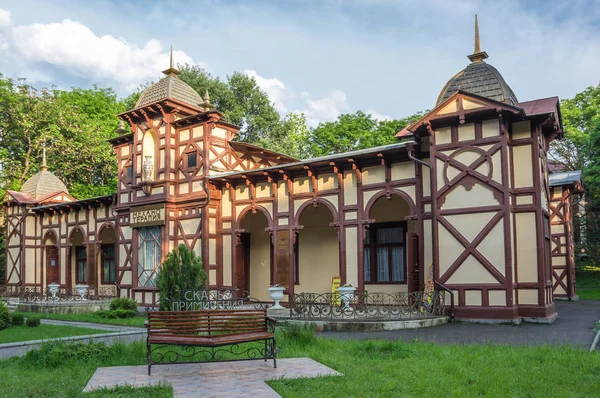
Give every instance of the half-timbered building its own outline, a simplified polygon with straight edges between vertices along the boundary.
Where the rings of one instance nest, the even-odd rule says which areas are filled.
[[[554,321],[556,315],[554,297],[574,297],[572,220],[568,200],[581,186],[568,179],[549,183],[547,155],[550,141],[562,137],[561,116],[558,97],[521,102],[479,48],[478,34],[469,66],[453,76],[441,90],[434,108],[420,120],[398,133],[395,144],[303,160],[299,160],[235,140],[240,128],[225,122],[223,115],[177,76],[178,72],[171,64],[164,78],[143,92],[134,108],[117,116],[126,124],[112,141],[118,164],[118,189],[114,195],[83,200],[71,199],[65,186],[44,167],[17,192],[9,190],[4,201],[7,217],[7,285],[44,289],[51,281],[68,288],[82,282],[93,288],[115,284],[119,296],[135,298],[142,306],[153,305],[157,299],[154,276],[166,254],[181,243],[202,256],[210,288],[238,288],[261,300],[268,300],[268,286],[278,282],[288,293],[330,291],[332,277],[337,276],[364,292],[410,292],[422,290],[431,263],[435,280],[453,290],[458,318],[477,319]]]

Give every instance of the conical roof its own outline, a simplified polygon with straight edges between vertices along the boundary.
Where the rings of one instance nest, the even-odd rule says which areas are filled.
[[[516,96],[497,69],[483,60],[489,57],[486,52],[480,50],[480,44],[477,14],[475,17],[475,36],[474,53],[467,57],[472,61],[467,67],[456,74],[447,82],[439,94],[435,105],[438,106],[457,91],[460,90],[492,99],[509,104],[514,105],[518,103]]]
[[[177,100],[196,107],[201,107],[203,101],[200,95],[194,89],[177,77],[179,71],[173,66],[173,57],[171,48],[170,59],[170,67],[163,72],[166,76],[142,92],[135,106],[136,109],[168,98]]]
[[[20,191],[29,194],[33,199],[37,200],[53,193],[64,192],[68,194],[67,188],[63,182],[52,173],[47,170],[45,147],[43,150],[43,159],[40,172],[37,173],[28,179],[23,185]]]

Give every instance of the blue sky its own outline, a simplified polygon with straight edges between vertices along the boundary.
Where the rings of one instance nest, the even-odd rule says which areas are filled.
[[[60,87],[100,85],[113,87],[120,95],[126,95],[143,83],[157,79],[168,64],[168,46],[173,44],[176,62],[198,63],[222,78],[236,70],[254,76],[281,112],[305,112],[310,124],[336,119],[337,114],[364,110],[379,118],[398,118],[432,107],[439,91],[447,80],[470,62],[465,57],[473,51],[473,19],[476,12],[479,16],[482,48],[491,56],[487,61],[499,70],[521,101],[557,95],[566,98],[600,81],[600,1],[394,1],[390,0],[328,1],[125,1],[0,1],[0,72],[11,77],[24,77],[39,87],[54,84]]]

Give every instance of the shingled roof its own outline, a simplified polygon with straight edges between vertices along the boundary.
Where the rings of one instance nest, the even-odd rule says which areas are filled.
[[[514,105],[518,103],[516,96],[497,69],[484,61],[470,63],[467,67],[458,73],[449,80],[441,91],[436,102],[436,106],[444,101],[457,91],[460,90],[475,94],[509,104]]]
[[[177,77],[179,71],[174,67],[173,60],[173,53],[171,47],[170,58],[170,67],[163,72],[166,76],[142,92],[135,106],[135,109],[143,107],[165,99],[173,99],[197,107],[202,107],[203,101],[200,95],[194,89]]]

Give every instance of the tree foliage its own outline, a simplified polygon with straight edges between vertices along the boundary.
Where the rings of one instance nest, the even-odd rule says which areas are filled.
[[[204,289],[206,284],[206,274],[203,268],[202,261],[193,250],[189,250],[184,244],[180,244],[179,246],[167,255],[164,262],[157,272],[156,281],[156,285],[159,290],[160,296],[160,310],[170,310],[170,302],[183,301],[185,292],[189,290],[195,291]]]
[[[389,144],[396,142],[395,134],[403,128],[420,118],[424,113],[418,113],[409,117],[397,120],[378,120],[374,118],[370,114],[366,114],[361,111],[351,114],[341,114],[336,121],[321,123],[309,133],[309,139],[310,153],[314,156],[321,156]]]
[[[585,231],[584,239],[575,243],[586,253],[588,258],[597,263],[600,262],[600,127],[600,84],[596,86],[590,86],[570,99],[561,100],[561,109],[563,118],[564,136],[563,140],[554,140],[551,145],[551,158],[569,170],[582,170],[585,193],[585,199],[584,203],[585,217],[574,219],[576,232],[581,228]]]
[[[116,191],[116,159],[107,140],[115,135],[118,124],[115,115],[123,110],[124,106],[111,89],[83,89],[75,88],[70,91],[53,90],[47,89],[37,90],[22,79],[16,81],[0,76],[0,196],[8,189],[18,190],[27,179],[40,170],[42,146],[47,147],[47,153],[49,169],[66,184],[72,196],[82,198],[112,193]]]
[[[590,138],[590,134],[600,113],[600,83],[597,87],[591,86],[580,93],[576,94],[573,99],[565,99],[561,101],[561,110],[565,135],[562,140],[554,140],[551,145],[551,150],[550,155],[552,160],[562,165],[569,170],[584,170],[591,159],[590,149],[592,149]]]

